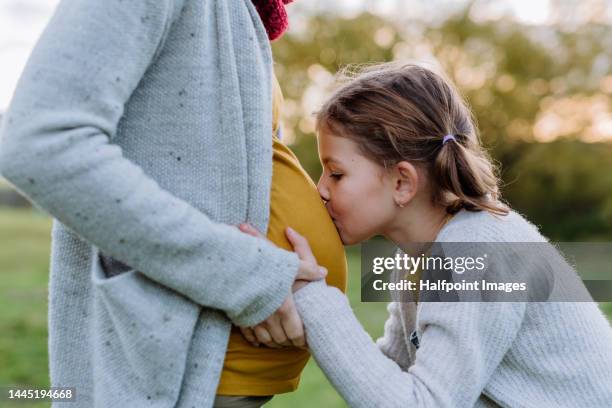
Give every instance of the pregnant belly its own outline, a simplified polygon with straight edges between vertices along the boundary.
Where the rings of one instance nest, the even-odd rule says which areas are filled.
[[[344,292],[346,285],[346,260],[343,245],[336,229],[321,199],[314,183],[305,171],[300,165],[298,160],[288,147],[275,140],[274,145],[273,168],[273,175],[271,193],[270,216],[267,237],[278,246],[289,250],[293,250],[285,235],[285,227],[290,226],[308,239],[311,248],[319,264],[326,267],[329,272],[326,280],[329,285],[335,286]]]
[[[318,263],[328,269],[327,283],[338,288],[344,292],[346,289],[347,267],[344,249],[335,227],[324,206],[314,183],[300,165],[298,160],[288,147],[275,139],[273,147],[273,171],[270,206],[270,216],[267,237],[278,246],[288,250],[293,250],[284,233],[288,225],[307,238]],[[264,346],[253,347],[244,339],[237,327],[232,327],[225,361],[217,393],[223,395],[271,395],[295,390],[299,381],[299,377],[309,357],[308,351],[293,347],[287,347],[280,349],[271,349]]]

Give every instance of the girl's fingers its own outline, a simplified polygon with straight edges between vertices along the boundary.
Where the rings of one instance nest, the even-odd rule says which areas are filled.
[[[287,238],[292,245],[295,251],[300,259],[307,262],[311,262],[317,265],[317,261],[313,254],[309,244],[306,238],[301,235],[291,228],[287,227],[285,231]]]
[[[296,280],[305,280],[310,281],[322,279],[327,275],[327,270],[325,267],[319,266],[315,257],[306,238],[301,235],[288,226],[285,231],[287,238],[293,247],[296,253],[301,261]]]
[[[307,262],[300,260],[298,271],[294,279],[297,281],[303,280],[304,281],[316,281],[325,278],[327,274],[327,269],[319,266],[315,263]]]

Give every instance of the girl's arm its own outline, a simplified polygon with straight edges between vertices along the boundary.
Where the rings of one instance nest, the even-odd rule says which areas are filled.
[[[377,345],[384,355],[396,362],[404,372],[412,365],[411,350],[407,347],[410,347],[405,336],[400,309],[404,307],[407,313],[416,313],[414,302],[402,304],[397,302],[392,302],[388,304],[387,309],[389,316],[384,326],[384,336],[376,340]]]
[[[354,315],[346,297],[338,290],[319,281],[307,285],[295,293],[295,300],[306,329],[307,340],[312,354],[330,381],[351,407],[444,407],[473,406],[485,387],[491,374],[499,364],[509,348],[519,329],[525,307],[525,303],[423,303],[419,305],[418,324],[422,329],[420,344],[414,364],[405,372],[393,361],[384,355],[365,331]]]

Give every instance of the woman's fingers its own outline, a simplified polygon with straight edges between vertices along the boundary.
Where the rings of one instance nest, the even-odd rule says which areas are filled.
[[[305,334],[303,324],[301,319],[294,306],[291,308],[287,308],[285,312],[282,316],[282,325],[292,345],[302,348],[306,346]],[[293,299],[291,298],[291,302],[293,303]]]
[[[244,337],[255,347],[259,347],[260,343],[272,348],[280,348],[283,346],[293,346],[304,349],[308,347],[306,341],[304,329],[302,322],[296,310],[293,306],[292,299],[288,298],[282,307],[282,312],[276,316],[272,316],[264,322],[254,327],[239,327]]]
[[[281,346],[276,344],[273,340],[271,335],[263,324],[259,324],[253,328],[254,333],[257,340],[268,347],[273,348],[281,348]]]
[[[252,225],[245,223],[241,223],[238,228],[243,232],[253,236],[256,237],[263,238],[265,239],[266,237],[254,227]]]
[[[256,338],[252,328],[248,327],[239,327],[240,330],[242,334],[249,343],[256,347],[259,347],[259,343]]]
[[[282,326],[281,320],[278,316],[274,315],[272,316],[277,318],[272,322],[266,322],[266,327],[273,341],[276,345],[285,346],[289,346],[291,344]]]

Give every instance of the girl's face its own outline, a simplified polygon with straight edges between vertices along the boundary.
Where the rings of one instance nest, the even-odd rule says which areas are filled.
[[[323,172],[317,186],[319,192],[344,244],[349,245],[359,243],[381,233],[394,219],[397,209],[394,199],[394,184],[393,180],[384,168],[363,155],[359,149],[357,143],[347,138],[333,135],[327,130],[320,130],[318,137],[318,151],[323,168]]]

